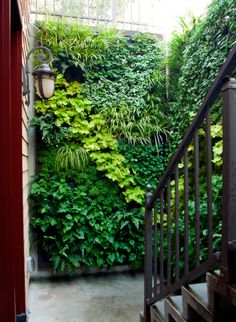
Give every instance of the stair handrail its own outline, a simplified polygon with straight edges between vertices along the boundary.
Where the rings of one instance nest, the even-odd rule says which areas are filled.
[[[150,305],[171,293],[176,291],[183,285],[199,277],[210,269],[223,257],[223,263],[221,266],[223,272],[222,276],[226,284],[232,276],[228,271],[230,263],[229,256],[228,244],[230,244],[231,250],[236,253],[236,235],[231,234],[223,228],[222,246],[222,250],[221,254],[211,252],[212,248],[211,243],[208,258],[205,262],[199,264],[197,268],[190,271],[185,274],[178,280],[157,294],[156,290],[152,286],[152,265],[156,266],[155,259],[153,265],[153,259],[152,255],[153,249],[152,241],[153,225],[153,211],[155,219],[155,205],[158,199],[163,203],[163,190],[166,185],[170,184],[170,177],[174,172],[181,159],[187,155],[187,149],[193,139],[195,139],[196,133],[206,118],[207,136],[210,136],[210,110],[222,90],[223,85],[228,81],[225,91],[225,99],[223,93],[223,101],[225,101],[226,109],[232,108],[232,102],[236,105],[236,92],[232,92],[232,88],[236,91],[236,85],[236,81],[230,84],[230,76],[236,68],[236,44],[234,44],[227,58],[211,86],[206,95],[197,114],[192,123],[189,127],[182,141],[173,157],[169,163],[154,192],[151,192],[151,186],[147,186],[147,190],[145,204],[145,261],[144,265],[145,269],[144,293],[144,313],[140,315],[140,321],[150,321]],[[226,141],[231,134],[232,138],[235,134],[235,143],[234,147],[236,151],[236,129],[233,133],[229,133],[227,138],[223,138],[223,145],[227,144]],[[207,158],[209,174],[212,175],[210,163],[211,161],[211,152],[209,152]],[[226,172],[229,175],[228,171],[229,165],[223,164],[223,181]],[[228,226],[230,222],[228,219],[230,210],[223,217]],[[224,154],[224,158],[228,158],[232,163],[229,150]],[[235,204],[234,210],[236,210],[236,197],[232,194],[230,197]],[[227,208],[228,196],[227,200],[223,200],[223,211]],[[230,186],[235,185],[236,190],[236,172]],[[223,183],[223,195],[225,190],[229,194],[229,188]],[[233,115],[229,113],[227,120],[223,120],[223,127],[225,122],[230,122],[229,118]],[[157,284],[157,276],[154,275],[154,284]],[[211,139],[208,138],[210,150],[211,148]],[[211,199],[211,187],[209,187],[209,194]],[[154,231],[157,227],[154,219]],[[236,162],[233,170],[236,171]],[[236,111],[235,113],[235,125],[236,123]],[[235,163],[236,161],[236,152],[235,154]],[[236,219],[234,221],[236,228]],[[171,193],[167,191],[167,195]]]

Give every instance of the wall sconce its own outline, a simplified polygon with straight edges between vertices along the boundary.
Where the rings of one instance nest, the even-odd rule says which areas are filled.
[[[26,103],[28,106],[30,103],[29,74],[30,73],[29,66],[29,61],[30,55],[36,51],[42,51],[46,52],[46,54],[42,52],[34,56],[35,58],[41,65],[33,71],[32,75],[34,76],[34,81],[37,95],[43,99],[47,99],[53,96],[54,91],[56,74],[49,69],[48,63],[52,60],[52,56],[51,52],[47,47],[43,46],[39,46],[29,51],[26,58],[26,67],[23,71],[23,95],[26,96],[27,94]]]

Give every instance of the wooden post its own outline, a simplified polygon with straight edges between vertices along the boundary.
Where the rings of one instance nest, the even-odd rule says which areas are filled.
[[[147,299],[150,299],[152,294],[152,209],[150,206],[150,201],[152,197],[151,189],[151,185],[147,185],[147,190],[145,198],[145,252],[144,273],[144,310],[143,315],[140,315],[140,321],[150,322],[150,307],[147,303]]]
[[[236,80],[229,77],[222,90],[223,104],[223,201],[222,232],[222,243],[221,266],[221,271],[222,287],[226,290],[226,285],[229,283],[236,283]]]

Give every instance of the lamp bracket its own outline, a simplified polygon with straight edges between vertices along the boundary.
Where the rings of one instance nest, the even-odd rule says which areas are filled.
[[[26,61],[25,70],[23,67],[23,95],[25,96],[27,95],[25,103],[28,105],[30,104],[30,98],[29,79],[29,75],[30,71],[29,66],[29,59],[32,53],[33,53],[40,50],[40,51],[44,51],[36,55],[36,59],[42,64],[45,63],[49,64],[49,63],[52,59],[52,55],[50,49],[45,46],[37,46],[29,51],[26,57]]]

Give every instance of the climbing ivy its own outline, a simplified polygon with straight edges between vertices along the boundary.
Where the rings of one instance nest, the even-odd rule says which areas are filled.
[[[171,125],[169,139],[166,145],[167,153],[170,159],[182,139],[187,128],[196,114],[200,106],[203,99],[229,53],[236,40],[236,25],[235,21],[236,5],[235,1],[225,0],[217,1],[213,0],[204,18],[200,21],[194,24],[192,29],[180,35],[175,35],[171,43],[170,68],[174,72],[172,77],[175,88],[173,88],[171,83],[170,94],[170,101],[168,105],[169,120]],[[218,100],[213,107],[211,113],[211,119],[212,123],[211,130],[213,150],[212,202],[213,220],[213,247],[215,251],[220,249],[221,236],[222,194],[222,132],[221,105]],[[204,261],[207,257],[208,252],[206,240],[207,240],[207,195],[205,157],[206,153],[205,132],[202,128],[199,132],[200,152],[200,180],[199,191],[200,195],[201,249],[200,260]],[[189,250],[190,266],[194,268],[195,252],[195,243],[196,233],[194,228],[195,212],[194,192],[192,187],[194,186],[193,159],[193,144],[188,148],[189,164],[189,200],[188,204],[189,222]],[[179,184],[180,203],[179,208],[180,220],[179,224],[180,234],[180,261],[178,264],[183,272],[184,268],[183,244],[184,228],[184,207],[183,203],[184,187],[183,162],[179,166],[180,175]],[[171,230],[173,241],[175,237],[175,226],[173,222]],[[175,210],[175,205],[172,201],[172,217],[174,222]],[[174,196],[174,182],[172,182],[172,196]],[[165,248],[167,253],[167,244],[165,240]],[[173,259],[173,272],[175,263]]]
[[[194,25],[188,36],[180,54],[182,63],[180,67],[180,75],[178,85],[178,92],[176,96],[176,100],[172,102],[170,115],[171,133],[169,143],[170,155],[172,154],[181,140],[188,126],[198,110],[203,99],[222,65],[227,57],[229,52],[236,40],[236,4],[234,0],[213,0],[206,14],[204,19]]]

